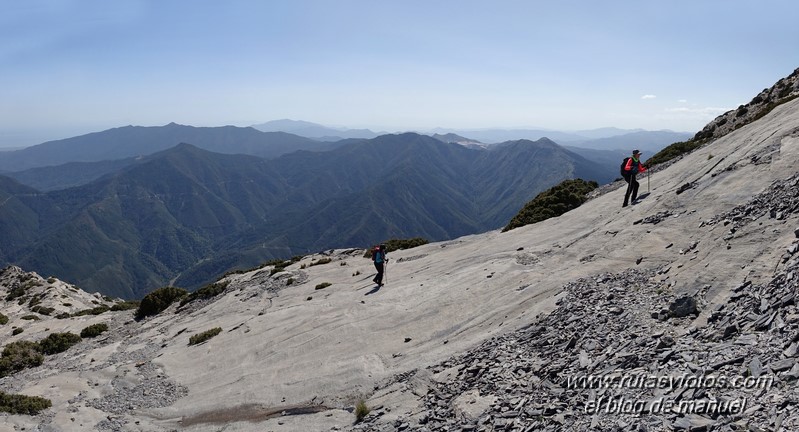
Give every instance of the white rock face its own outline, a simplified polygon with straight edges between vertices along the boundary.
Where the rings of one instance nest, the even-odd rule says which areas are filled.
[[[599,313],[610,322],[634,318],[639,334],[655,334],[654,343],[667,353],[669,344],[713,328],[715,307],[730,304],[743,282],[766,287],[776,272],[797,258],[787,251],[795,242],[799,219],[795,208],[748,214],[740,208],[776,183],[796,175],[799,160],[799,99],[778,107],[763,118],[709,144],[641,181],[642,202],[622,209],[624,189],[609,192],[560,217],[504,233],[496,231],[389,253],[386,285],[377,291],[370,282],[375,270],[361,250],[337,250],[307,257],[270,276],[270,267],[226,277],[226,291],[210,300],[193,301],[180,310],[176,304],[156,316],[135,322],[132,310],[56,319],[58,313],[72,313],[108,302],[56,280],[51,282],[13,268],[0,274],[0,293],[5,298],[27,278],[42,285],[32,287],[25,305],[14,299],[5,302],[2,312],[11,319],[0,330],[0,343],[40,339],[53,332],[79,332],[90,324],[108,323],[109,331],[56,355],[46,356],[43,365],[0,379],[0,388],[6,392],[47,397],[54,406],[36,416],[8,415],[2,419],[8,427],[47,430],[197,431],[344,430],[353,427],[353,407],[362,398],[374,409],[360,429],[373,430],[423,429],[434,413],[425,403],[442,400],[444,413],[452,411],[451,399],[475,425],[524,423],[532,396],[523,395],[512,405],[498,388],[465,388],[463,393],[435,396],[436,391],[455,389],[452,383],[465,376],[505,377],[495,364],[524,365],[512,353],[525,351],[500,341],[520,340],[518,331],[546,322],[565,339],[549,361],[517,371],[530,389],[548,385],[534,374],[556,360],[577,368],[599,364],[604,332],[589,340],[576,331],[581,319],[570,322],[562,307],[583,304],[573,298],[577,279],[595,280],[596,310],[583,310],[584,321]],[[751,337],[763,343],[762,332],[791,331],[798,325],[796,306],[786,305],[787,316],[759,322],[768,330],[749,331],[740,321],[727,337],[746,345]],[[532,412],[539,421],[590,426],[592,417],[574,413],[579,407],[555,406]],[[699,316],[668,317],[669,302],[682,294],[698,298]],[[796,350],[788,344],[781,358],[759,358],[763,367],[793,373]],[[40,294],[42,304],[57,310],[49,316],[30,312],[30,299]],[[471,373],[465,359],[478,359],[489,351],[499,356]],[[642,279],[640,292],[613,279],[627,272]],[[221,333],[205,342],[189,346],[190,337],[219,326]],[[710,366],[698,356],[691,361],[699,368]],[[504,417],[491,410],[508,402]],[[691,417],[681,422],[699,425],[705,420]],[[22,315],[39,314],[39,321],[22,320]],[[545,321],[553,310],[562,321]],[[311,265],[321,258],[331,258],[331,263]],[[14,325],[24,331],[12,336]]]

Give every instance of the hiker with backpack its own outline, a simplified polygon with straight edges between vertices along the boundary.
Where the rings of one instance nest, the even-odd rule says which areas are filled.
[[[628,206],[629,200],[632,197],[632,204],[636,204],[637,202],[639,184],[636,179],[637,173],[647,171],[645,170],[649,167],[639,161],[641,153],[638,149],[632,151],[632,156],[625,158],[621,166],[621,171],[620,173],[628,185],[625,195],[622,208]]]
[[[385,245],[381,244],[375,247],[372,252],[372,259],[376,269],[377,273],[373,281],[379,286],[383,286],[384,265],[389,261],[385,254]]]

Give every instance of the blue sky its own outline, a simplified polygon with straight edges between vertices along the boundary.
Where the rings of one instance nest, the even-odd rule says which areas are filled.
[[[197,126],[248,125],[286,118],[330,125],[393,131],[440,127],[470,129],[495,127],[575,130],[605,127],[696,132],[718,114],[740,105],[799,66],[799,28],[792,19],[799,15],[799,2],[792,0],[551,1],[283,0],[246,1],[166,0],[139,1],[113,0],[11,0],[0,3],[0,146],[26,145],[126,125],[156,126],[174,122]]]

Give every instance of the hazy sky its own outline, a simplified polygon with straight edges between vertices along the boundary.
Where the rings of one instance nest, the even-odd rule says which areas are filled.
[[[799,2],[792,0],[612,0],[558,1],[372,0],[208,0],[50,0],[11,0],[0,3],[0,146],[25,145],[126,125],[162,125],[171,122],[198,126],[247,125],[285,118],[342,126],[391,131],[440,127],[454,128],[523,127],[574,130],[608,126],[696,132],[721,112],[737,107],[799,66]]]

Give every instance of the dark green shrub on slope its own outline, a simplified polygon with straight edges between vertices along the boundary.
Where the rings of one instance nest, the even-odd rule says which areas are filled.
[[[503,230],[503,232],[526,225],[536,223],[554,217],[560,216],[568,211],[578,207],[587,200],[587,194],[598,187],[598,183],[594,181],[587,181],[580,179],[572,179],[563,182],[537,195],[532,201],[528,202]]]
[[[99,324],[94,324],[87,327],[81,330],[80,336],[83,338],[92,338],[98,336],[104,332],[108,330],[108,325],[104,323],[97,323]]]
[[[191,336],[189,340],[189,345],[194,345],[199,344],[208,340],[221,333],[222,329],[220,327],[216,327],[205,331],[201,333]]]
[[[16,394],[10,394],[0,391],[0,412],[6,412],[12,414],[35,415],[45,409],[49,408],[53,405],[50,400],[41,397]]]
[[[180,305],[181,307],[188,303],[196,300],[200,300],[209,299],[214,297],[224,292],[228,286],[229,282],[225,281],[226,282],[216,282],[212,284],[207,285],[191,293],[186,297],[181,300]]]
[[[401,250],[408,249],[427,244],[430,242],[426,239],[419,237],[413,237],[415,238],[401,239],[390,239],[382,243],[386,246],[386,252],[392,252],[397,250]],[[364,258],[371,258],[372,249],[371,247],[366,249],[364,256]]]
[[[65,332],[63,333],[52,333],[38,342],[40,351],[44,354],[49,355],[60,353],[65,351],[82,340],[80,336],[70,332]]]
[[[43,363],[44,357],[40,350],[38,343],[30,341],[18,341],[7,344],[4,348],[0,360],[0,378],[24,369],[41,365]]]
[[[163,287],[165,288],[160,288],[148,294],[142,299],[136,314],[136,319],[141,319],[148,316],[156,315],[169,307],[174,302],[188,295],[188,293],[185,289],[173,287]]]

